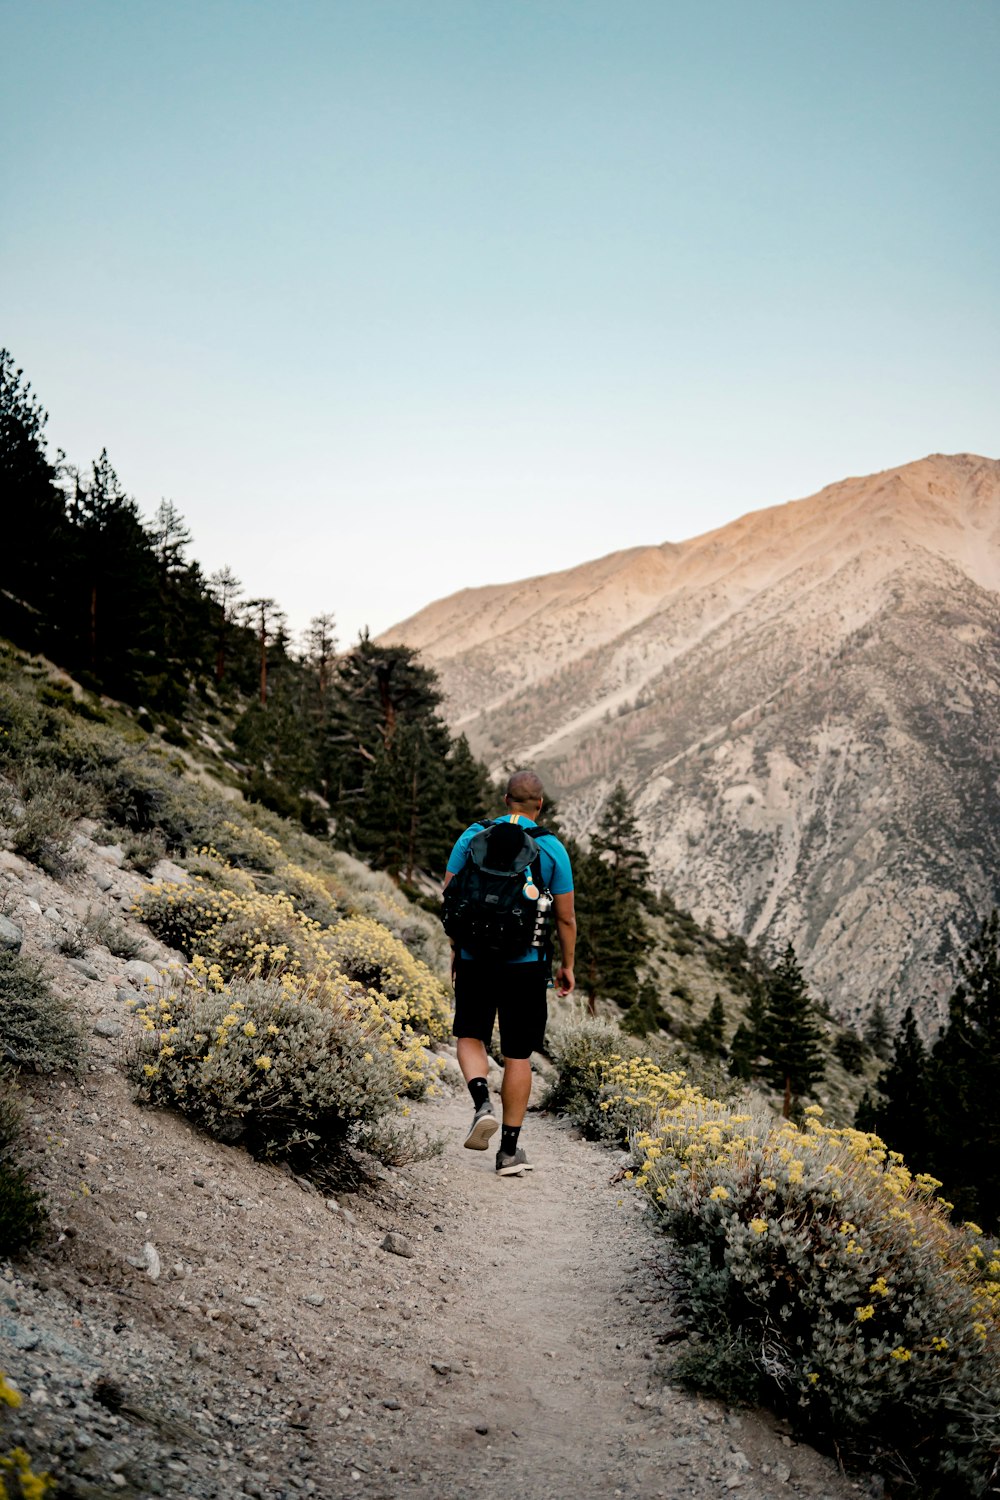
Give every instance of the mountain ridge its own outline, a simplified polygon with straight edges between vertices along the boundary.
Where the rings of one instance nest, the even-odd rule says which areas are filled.
[[[686,542],[626,550],[562,572],[460,593],[431,605],[380,638],[415,646],[440,675],[448,717],[488,759],[533,759],[552,783],[571,829],[584,833],[619,774],[633,796],[656,876],[689,907],[769,946],[796,940],[815,986],[846,1017],[860,1018],[878,998],[896,1010],[916,993],[927,1027],[938,1021],[960,940],[997,895],[995,871],[1000,853],[993,764],[1000,733],[1000,462],[968,454],[933,455],[901,467],[832,483],[813,496],[756,511]],[[839,910],[827,913],[827,891],[840,890]],[[834,776],[831,746],[847,759]],[[883,822],[911,833],[886,835]]]

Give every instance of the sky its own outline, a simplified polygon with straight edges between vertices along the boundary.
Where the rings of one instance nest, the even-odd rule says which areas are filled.
[[[976,0],[368,0],[0,0],[0,334],[49,412],[49,442],[84,467],[103,449],[147,515],[166,497],[183,512],[205,571],[232,566],[250,595],[275,596],[297,629],[321,611],[336,614],[341,642],[383,629],[456,589],[558,570],[628,546],[677,541],[838,480],[946,451],[1000,456],[1000,3]]]

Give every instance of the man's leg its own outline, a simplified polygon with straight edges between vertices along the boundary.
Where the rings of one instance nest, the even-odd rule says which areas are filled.
[[[460,1036],[456,1038],[457,1058],[467,1085],[472,1079],[488,1077],[488,1056],[484,1043],[477,1037]]]
[[[503,1123],[505,1127],[520,1128],[523,1123],[530,1095],[532,1080],[530,1058],[504,1058],[504,1073],[501,1091],[503,1110]]]
[[[472,962],[459,959],[455,971],[456,1010],[453,1030],[456,1040],[456,1054],[474,1104],[473,1122],[464,1143],[467,1149],[484,1150],[498,1127],[489,1096],[488,1077],[489,1061],[485,1039],[492,1035],[496,1012],[496,1005],[489,992],[488,974]]]

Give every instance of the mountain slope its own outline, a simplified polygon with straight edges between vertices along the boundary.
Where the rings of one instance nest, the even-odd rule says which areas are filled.
[[[818,991],[844,1016],[862,1015],[879,998],[896,1010],[912,999],[933,1022],[952,976],[952,952],[974,918],[996,900],[1000,838],[996,759],[1000,721],[1000,463],[970,455],[933,456],[902,468],[838,483],[807,499],[760,511],[689,542],[625,551],[572,570],[503,587],[468,590],[429,607],[382,637],[416,646],[441,675],[450,717],[482,754],[537,762],[559,793],[568,825],[585,832],[613,780],[620,775],[634,796],[657,877],[686,905],[770,946],[793,940]]]

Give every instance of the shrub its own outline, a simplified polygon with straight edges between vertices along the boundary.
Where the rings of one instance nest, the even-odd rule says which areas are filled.
[[[218,991],[191,982],[136,1011],[142,1028],[131,1067],[144,1103],[175,1107],[221,1140],[241,1143],[258,1156],[286,1158],[313,1172],[329,1171],[347,1146],[358,1143],[363,1127],[375,1124],[396,1107],[397,1068],[361,992],[344,983],[336,996],[327,988],[319,1000],[297,992],[287,978],[243,978]]]
[[[94,809],[94,800],[87,788],[66,772],[54,772],[30,760],[18,765],[11,774],[16,796],[8,792],[0,813],[9,826],[8,841],[14,851],[55,878],[61,878],[74,866],[71,852],[75,821]]]
[[[18,1164],[17,1157],[23,1129],[21,1111],[14,1081],[9,1070],[0,1068],[0,1259],[16,1255],[35,1244],[41,1236],[45,1220],[44,1201],[32,1188],[26,1171]]]
[[[249,972],[281,972],[300,983],[304,993],[320,993],[326,983],[337,989],[339,978],[359,984],[386,1040],[397,1048],[401,1083],[407,1092],[419,1095],[427,1085],[426,1069],[420,1052],[428,1034],[444,1035],[450,1018],[444,986],[385,929],[366,917],[344,919],[327,928],[298,910],[285,891],[261,892],[248,872],[219,869],[237,888],[211,887],[201,878],[185,885],[166,883],[149,888],[137,905],[143,919],[162,940],[202,963],[204,973],[215,968],[222,982]],[[306,872],[294,871],[300,890],[304,888]]]
[[[53,991],[38,962],[10,953],[0,953],[0,1057],[14,1063],[17,1067],[42,1072],[67,1071],[75,1075],[79,1073],[83,1050],[83,1036],[73,1017],[68,1003]]]
[[[626,1057],[639,1057],[640,1048],[623,1035],[617,1026],[607,1021],[582,1018],[550,1027],[547,1043],[548,1052],[557,1069],[556,1079],[546,1092],[542,1105],[569,1117],[590,1139],[625,1142],[617,1123],[601,1107],[600,1089],[603,1077],[602,1068]]]
[[[663,1227],[683,1246],[687,1285],[696,1322],[716,1347],[738,1340],[745,1371],[754,1366],[760,1390],[777,1406],[794,1413],[807,1430],[861,1459],[876,1455],[881,1466],[915,1476],[922,1496],[979,1494],[1000,1441],[1000,1256],[974,1226],[953,1227],[929,1177],[912,1178],[898,1154],[888,1153],[877,1137],[823,1126],[813,1105],[803,1128],[755,1112],[736,1113],[683,1086],[674,1098],[652,1105],[652,1128],[635,1136],[639,1168],[635,1181],[646,1193]]]
[[[49,1474],[35,1472],[29,1454],[22,1448],[16,1447],[0,1455],[0,1500],[43,1500],[56,1490],[56,1483]],[[9,1383],[0,1371],[0,1413],[6,1408],[16,1409],[22,1404],[22,1395]]]
[[[142,941],[121,919],[116,917],[107,908],[89,909],[83,925],[83,931],[94,945],[105,947],[113,956],[129,960],[141,957],[146,950]]]
[[[370,917],[356,916],[343,920],[323,934],[323,948],[339,971],[367,988],[376,990],[392,1008],[394,1017],[405,1027],[441,1038],[449,1033],[451,1019],[446,990],[425,965],[411,955],[403,943]]]

